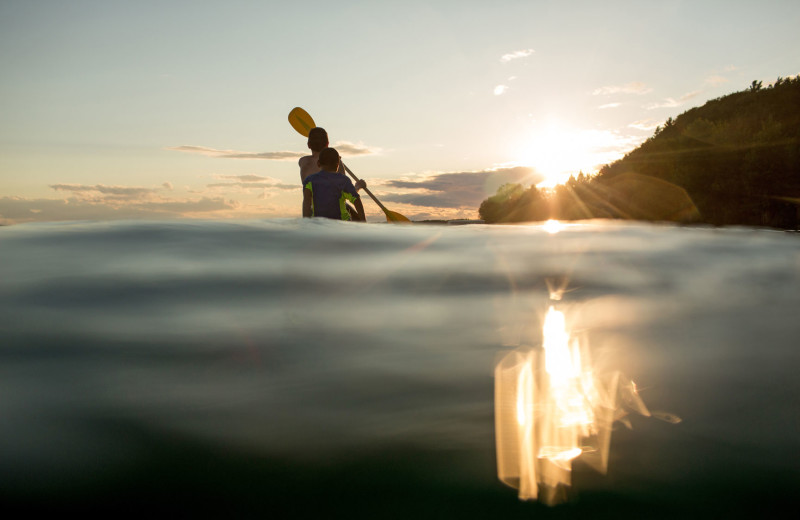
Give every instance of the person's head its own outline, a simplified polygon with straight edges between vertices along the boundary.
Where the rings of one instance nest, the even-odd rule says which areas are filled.
[[[333,172],[337,171],[340,159],[340,156],[337,150],[333,148],[328,147],[321,150],[318,161],[318,164],[321,169]]]
[[[320,127],[316,127],[309,130],[308,141],[308,148],[314,152],[318,152],[329,146],[329,141],[327,133],[325,129]]]

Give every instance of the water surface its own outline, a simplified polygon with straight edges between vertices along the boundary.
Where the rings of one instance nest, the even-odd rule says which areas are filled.
[[[262,516],[277,512],[303,516],[528,518],[534,515],[682,517],[738,513],[767,515],[792,501],[800,479],[800,320],[800,235],[766,230],[693,228],[601,222],[571,225],[554,234],[539,226],[398,226],[292,219],[267,221],[91,222],[22,225],[0,228],[0,495],[4,509],[74,509],[92,511],[181,511]],[[552,508],[517,499],[516,491],[498,482],[495,464],[493,378],[494,363],[511,349],[541,345],[543,316],[551,304],[565,313],[570,330],[587,336],[599,369],[619,370],[637,382],[647,407],[680,415],[680,425],[634,415],[613,433],[608,472],[604,477],[576,461],[569,503]]]

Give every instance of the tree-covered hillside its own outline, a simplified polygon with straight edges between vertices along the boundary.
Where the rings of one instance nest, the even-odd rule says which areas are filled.
[[[503,186],[480,206],[480,217],[488,222],[514,222],[549,219],[618,218],[679,221],[699,221],[719,225],[762,225],[797,230],[800,210],[800,76],[787,79],[780,78],[767,88],[755,80],[748,89],[716,99],[668,120],[647,141],[618,161],[605,166],[592,178],[580,175],[554,190],[525,189],[517,185]]]

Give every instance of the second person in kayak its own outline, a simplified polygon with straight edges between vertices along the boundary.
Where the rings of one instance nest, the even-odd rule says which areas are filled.
[[[341,164],[340,156],[335,148],[325,148],[319,152],[318,166],[320,171],[305,176],[303,194],[303,217],[323,217],[338,220],[352,220],[364,222],[366,220],[363,205],[355,187],[347,176],[337,171]],[[347,201],[353,202],[354,211],[348,211]]]

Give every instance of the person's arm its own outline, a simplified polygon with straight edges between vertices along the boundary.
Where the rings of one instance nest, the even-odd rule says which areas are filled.
[[[367,186],[366,182],[362,179],[359,179],[354,185],[356,192],[359,190],[365,189]],[[346,175],[346,170],[343,163],[340,158],[337,170],[337,172]]]
[[[357,198],[354,202],[354,209],[356,210],[356,214],[354,217],[354,221],[366,222],[365,213],[361,199]]]
[[[307,188],[303,188],[303,217],[306,218],[312,217],[312,209],[313,197],[312,192]]]
[[[352,220],[357,221],[364,222],[366,221],[364,208],[359,195],[353,184],[347,177],[343,177],[344,186],[342,192],[343,196],[348,200],[354,204],[355,215],[351,215]]]
[[[301,183],[305,183],[305,177],[304,173],[305,169],[306,157],[306,156],[302,157],[298,160],[298,164],[300,169],[300,173]]]

